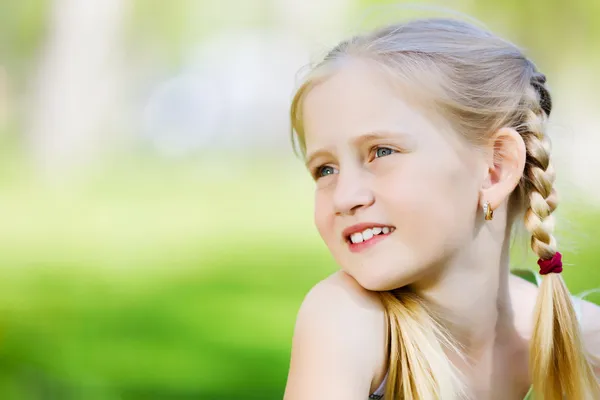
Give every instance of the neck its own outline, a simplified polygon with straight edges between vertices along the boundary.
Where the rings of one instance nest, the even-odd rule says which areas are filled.
[[[411,285],[412,289],[440,312],[443,317],[443,323],[457,343],[462,348],[467,359],[476,363],[488,355],[499,344],[508,343],[516,337],[509,291],[509,249],[510,233],[504,234],[504,229],[496,231],[483,228],[470,247],[462,250],[439,268],[435,274]]]

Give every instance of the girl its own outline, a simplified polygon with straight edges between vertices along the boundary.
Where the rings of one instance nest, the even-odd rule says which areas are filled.
[[[285,400],[448,399],[600,399],[599,373],[600,337],[600,309],[591,303],[572,300],[561,277],[562,263],[553,234],[553,212],[557,204],[546,123],[553,107],[545,77],[516,46],[474,25],[450,19],[422,19],[385,28],[339,43],[313,71],[294,97],[290,115],[306,164],[316,182],[315,224],[341,270],[316,285],[307,295],[298,314],[292,348],[291,362]],[[509,272],[509,246],[513,224],[522,218],[531,236],[531,247],[539,259],[540,288]]]

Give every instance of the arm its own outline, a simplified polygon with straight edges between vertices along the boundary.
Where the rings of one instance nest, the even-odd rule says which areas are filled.
[[[350,277],[342,273],[337,273],[318,284],[307,294],[298,313],[293,340],[290,367],[284,400],[309,400],[320,399],[367,400],[372,384],[373,378],[382,365],[385,341],[384,332],[384,316],[381,304],[377,295],[362,288]]]

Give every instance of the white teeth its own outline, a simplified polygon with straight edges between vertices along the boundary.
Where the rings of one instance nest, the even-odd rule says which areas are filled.
[[[368,240],[381,233],[386,234],[393,232],[394,228],[386,227],[375,227],[373,228],[368,228],[361,232],[357,232],[353,233],[350,237],[350,241],[353,243],[360,243]]]
[[[363,237],[361,232],[357,232],[353,234],[352,234],[350,238],[353,244],[354,243],[359,243],[363,242]]]

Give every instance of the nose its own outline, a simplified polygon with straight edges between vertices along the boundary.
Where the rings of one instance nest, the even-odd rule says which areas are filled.
[[[336,186],[333,197],[333,202],[336,215],[354,215],[356,211],[362,208],[367,207],[374,203],[374,195],[370,187],[370,180],[365,171],[358,170],[350,170],[346,169],[339,173]]]

